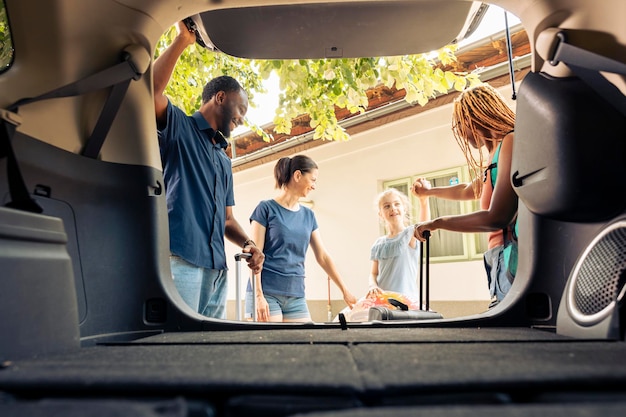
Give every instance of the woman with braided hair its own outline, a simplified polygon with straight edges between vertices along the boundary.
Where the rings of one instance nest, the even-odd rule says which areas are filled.
[[[497,90],[487,84],[481,84],[464,90],[455,100],[453,106],[452,129],[454,136],[465,156],[473,178],[472,182],[445,187],[433,187],[426,189],[416,182],[411,191],[418,196],[425,196],[456,200],[480,199],[480,210],[470,214],[443,216],[415,225],[415,237],[423,242],[425,230],[434,231],[438,229],[469,233],[482,232],[489,232],[488,249],[484,256],[485,265],[492,302],[490,308],[502,300],[510,288],[516,271],[517,248],[513,244],[509,249],[509,243],[514,240],[514,226],[517,212],[518,198],[511,185],[510,178],[511,159],[514,134],[515,114]],[[478,157],[474,156],[474,149],[478,150]],[[488,159],[484,157],[483,150],[488,154]]]

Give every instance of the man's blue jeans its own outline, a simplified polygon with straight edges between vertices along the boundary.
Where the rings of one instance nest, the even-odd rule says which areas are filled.
[[[208,269],[194,265],[177,256],[171,255],[170,262],[172,274],[175,285],[184,301],[193,309],[199,313],[208,317],[225,319],[227,292],[227,270]]]

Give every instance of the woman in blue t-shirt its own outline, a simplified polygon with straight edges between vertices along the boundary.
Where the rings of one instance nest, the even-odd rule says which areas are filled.
[[[307,322],[311,320],[305,297],[305,255],[310,244],[318,263],[339,288],[342,292],[344,300],[351,308],[357,300],[347,289],[323,243],[313,211],[299,203],[300,199],[307,196],[315,187],[319,168],[312,159],[303,155],[297,155],[292,158],[284,157],[279,160],[274,169],[276,188],[281,191],[275,199],[261,201],[250,217],[253,239],[265,255],[264,265],[261,273],[256,275],[256,309],[258,321],[287,322]],[[252,288],[249,282],[246,297],[246,317],[252,317]]]

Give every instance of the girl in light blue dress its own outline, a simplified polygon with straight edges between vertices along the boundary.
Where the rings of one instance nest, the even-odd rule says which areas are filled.
[[[414,233],[414,227],[410,225],[409,208],[409,202],[407,196],[396,189],[392,188],[380,193],[377,200],[379,218],[384,222],[387,234],[378,238],[372,246],[370,258],[372,262],[371,272],[369,277],[370,285],[367,298],[381,295],[383,291],[391,291],[399,293],[416,300],[420,299],[419,289],[417,283],[420,251]],[[428,202],[428,197],[423,196],[419,198],[420,206],[419,214],[420,222],[427,220],[430,212]],[[422,178],[415,183],[430,189],[430,183]]]

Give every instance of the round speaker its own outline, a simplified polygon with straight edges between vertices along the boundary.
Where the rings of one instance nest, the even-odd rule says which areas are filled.
[[[571,316],[579,325],[590,326],[598,323],[611,314],[624,296],[626,289],[626,221],[621,221],[611,225],[605,229],[593,240],[580,257],[573,270],[567,296],[567,306]]]

